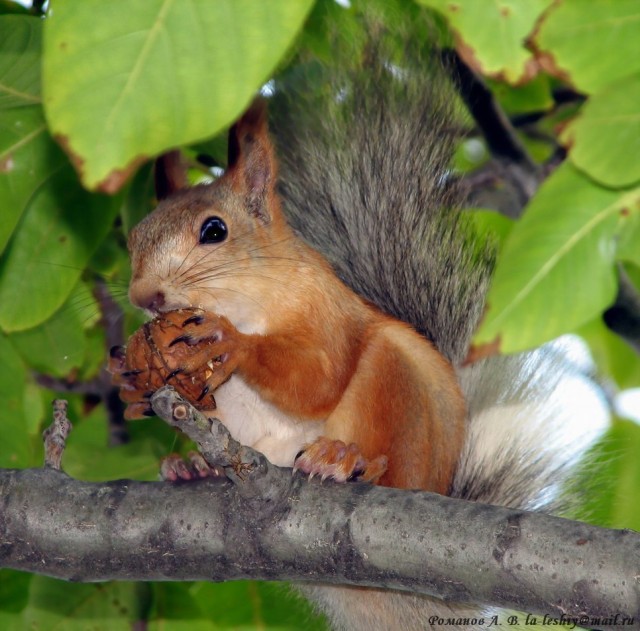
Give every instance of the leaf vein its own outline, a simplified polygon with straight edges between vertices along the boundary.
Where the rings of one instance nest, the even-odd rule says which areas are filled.
[[[135,84],[142,71],[145,62],[157,37],[161,31],[170,8],[175,0],[164,0],[155,22],[150,29],[137,59],[118,98],[106,120],[104,128],[105,132],[102,137],[107,136],[116,117],[124,102],[126,97]]]

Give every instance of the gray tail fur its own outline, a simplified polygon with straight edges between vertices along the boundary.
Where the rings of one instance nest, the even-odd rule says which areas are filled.
[[[358,68],[313,68],[318,73],[327,73],[329,82],[309,95],[294,88],[292,98],[283,93],[273,122],[281,163],[281,190],[289,220],[302,237],[328,257],[340,277],[357,292],[388,313],[411,324],[428,338],[453,362],[462,360],[481,313],[492,262],[491,250],[477,243],[458,209],[462,201],[461,191],[451,173],[451,158],[456,138],[456,121],[451,110],[452,90],[435,66],[433,57],[427,63],[417,50],[406,56],[407,64],[400,68],[387,63],[380,43],[371,43],[365,53],[366,58]]]
[[[458,118],[452,106],[456,99],[434,54],[406,47],[401,65],[388,61],[397,58],[378,41],[369,42],[362,54],[346,56],[360,60],[357,66],[330,68],[313,66],[314,74],[331,78],[319,88],[300,90],[300,81],[290,92],[280,84],[272,119],[281,165],[281,192],[289,219],[301,236],[328,257],[342,280],[386,312],[412,324],[458,367],[465,356],[483,310],[493,259],[491,250],[477,241],[460,210],[464,197],[450,171]],[[565,478],[603,424],[607,411],[598,394],[557,345],[531,353],[485,361],[458,371],[469,410],[469,433],[450,494],[456,497],[525,509],[557,510]],[[427,628],[427,615],[451,609],[428,599],[389,594],[384,607],[375,605],[379,596],[363,600],[363,593],[317,587],[307,591],[339,629]],[[576,400],[589,401],[592,417],[587,419],[576,407]],[[413,622],[396,625],[404,614]]]

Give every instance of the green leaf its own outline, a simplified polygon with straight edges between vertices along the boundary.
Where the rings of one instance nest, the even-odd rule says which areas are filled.
[[[141,597],[149,588],[146,584],[121,582],[94,584],[84,584],[72,583],[35,575],[32,580],[29,597],[29,603],[23,614],[23,629],[45,630],[60,629],[67,631],[85,631],[89,628],[93,631],[130,631],[135,621],[140,619],[139,604]]]
[[[583,107],[578,118],[567,127],[561,136],[563,143],[569,146],[569,156],[574,164],[593,178],[607,186],[616,187],[627,186],[640,180],[640,162],[637,158],[640,154],[640,75],[636,75],[610,85],[603,91],[592,96]]]
[[[11,335],[11,339],[17,349],[28,364],[37,371],[59,377],[64,377],[80,365],[84,351],[84,341],[83,332],[77,319],[73,315],[69,316],[64,308],[59,310],[49,319],[37,327],[20,332]]]
[[[24,608],[28,601],[27,595],[32,576],[26,573],[7,569],[0,570],[0,611],[6,611],[19,612]]]
[[[86,331],[84,341],[85,351],[82,363],[77,374],[77,381],[86,381],[97,377],[99,372],[105,367],[107,346],[106,333],[103,327],[98,326]]]
[[[625,230],[621,232],[617,248],[617,257],[621,260],[633,263],[637,266],[640,266],[640,205],[637,203],[635,207],[627,209],[629,220]]]
[[[640,71],[640,40],[638,36],[640,25],[640,3],[636,0],[575,0],[556,3],[544,18],[535,36],[534,43],[540,52],[538,59],[550,73],[567,79],[582,92],[595,93],[607,84],[620,78]]]
[[[122,478],[153,481],[158,479],[161,458],[175,450],[176,433],[163,422],[157,419],[147,419],[130,424],[130,442],[116,447],[108,447],[108,422],[104,407],[100,406],[94,409],[90,415],[78,422],[74,422],[73,439],[68,442],[63,461],[65,471],[74,478],[91,481],[104,481]],[[75,421],[75,411],[70,408],[69,417]],[[95,458],[96,453],[100,453],[100,459]]]
[[[59,377],[64,377],[82,365],[86,353],[85,330],[85,323],[90,316],[93,320],[98,314],[97,305],[86,285],[81,283],[76,286],[67,303],[45,322],[37,327],[11,335],[11,341],[28,364],[37,371]]]
[[[30,584],[32,579],[32,575],[22,572],[6,569],[0,570],[0,628],[7,631],[20,631],[24,628],[22,624],[22,613],[28,602],[28,595]]]
[[[23,406],[27,429],[32,439],[32,445],[34,441],[38,444],[39,450],[41,450],[42,441],[41,437],[42,427],[46,414],[51,412],[51,397],[47,401],[46,407],[42,395],[43,391],[35,382],[27,382],[25,385]]]
[[[35,190],[64,157],[48,136],[40,105],[40,65],[42,20],[32,17],[11,15],[0,17],[0,40],[2,44],[0,51],[0,204],[2,208],[2,220],[0,224],[0,254],[5,247],[12,233]]]
[[[296,631],[301,628],[311,631],[324,631],[327,627],[321,618],[314,616],[309,605],[301,599],[293,597],[285,586],[251,581],[233,581],[235,582],[213,584],[204,582],[189,583],[154,583],[154,605],[149,616],[149,631],[169,630],[174,631],[212,631],[216,629],[277,629],[281,631]]]
[[[42,40],[42,20],[38,18],[15,15],[0,16],[0,41],[2,45],[0,52],[0,110],[5,110],[13,107],[40,104],[40,71]]]
[[[218,0],[214,2],[185,3],[174,0],[150,0],[132,3],[128,0],[58,0],[45,25],[43,75],[43,93],[46,113],[51,129],[72,156],[84,183],[90,189],[117,190],[136,165],[148,157],[173,147],[201,140],[212,135],[231,123],[248,104],[257,90],[273,71],[300,28],[312,4],[312,0],[264,0]]]
[[[214,631],[220,627],[203,612],[190,594],[190,585],[186,583],[155,583],[153,593],[153,606],[148,617],[148,631]]]
[[[640,293],[640,264],[636,264],[633,262],[627,261],[623,261],[622,266],[623,270],[627,276],[633,287]]]
[[[6,336],[0,334],[0,399],[3,404],[2,427],[2,441],[0,445],[0,467],[6,467],[15,468],[27,466],[29,438],[27,423],[24,412],[24,397],[27,375],[25,367],[20,357],[16,352]]]
[[[4,111],[0,110],[0,200],[3,216],[0,225],[0,254],[2,253],[22,215],[43,184],[59,170],[66,162],[65,156],[48,135],[40,106],[31,106]]]
[[[550,80],[547,75],[541,74],[523,85],[513,86],[494,80],[488,79],[487,84],[502,107],[509,115],[550,110],[554,104],[551,92]]]
[[[591,320],[613,301],[617,289],[614,269],[615,239],[620,219],[624,222],[623,209],[638,202],[640,189],[622,192],[600,188],[566,162],[544,183],[511,233],[500,256],[488,299],[487,315],[474,342],[481,344],[499,341],[501,351],[509,353],[537,346]]]
[[[470,65],[484,74],[503,79],[512,84],[518,83],[527,77],[528,72],[527,65],[533,58],[531,53],[523,45],[526,38],[533,29],[540,15],[552,4],[552,0],[476,0],[472,2],[465,2],[449,0],[419,0],[419,2],[440,12],[445,16],[461,41],[457,46],[463,57]]]
[[[603,437],[587,457],[588,465],[583,472],[581,481],[577,485],[582,491],[585,499],[584,514],[579,517],[602,526],[613,528],[629,528],[640,531],[640,499],[638,489],[640,489],[640,460],[638,456],[640,449],[640,426],[631,421],[616,421],[609,432]]]
[[[307,631],[321,631],[328,628],[321,618],[314,615],[309,604],[301,598],[295,598],[289,587],[283,584],[249,581],[235,581],[235,582],[216,584],[200,582],[193,585],[189,590],[195,601],[208,618],[215,622],[218,628],[258,628],[296,631],[302,627]]]
[[[640,383],[640,356],[620,337],[607,328],[600,316],[579,328],[576,333],[584,339],[588,345],[598,369],[598,374],[613,380],[618,388],[623,389],[638,387]]]
[[[65,166],[37,190],[19,227],[0,262],[0,327],[7,332],[19,331],[34,327],[48,319],[66,300],[91,256],[107,233],[117,212],[119,200],[100,195],[91,195],[81,188],[71,168]]]

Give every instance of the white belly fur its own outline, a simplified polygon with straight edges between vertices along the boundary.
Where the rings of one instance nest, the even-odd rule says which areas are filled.
[[[270,462],[279,466],[292,466],[296,455],[306,443],[310,443],[323,433],[324,421],[312,421],[300,419],[289,415],[263,399],[256,391],[251,388],[238,376],[234,375],[214,392],[217,408],[214,414],[229,430],[233,437],[241,443],[254,448],[264,454]]]

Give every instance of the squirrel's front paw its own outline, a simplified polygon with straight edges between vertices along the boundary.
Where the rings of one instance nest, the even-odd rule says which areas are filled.
[[[352,443],[348,445],[339,440],[334,440],[324,437],[320,437],[304,448],[296,457],[294,465],[294,472],[300,470],[312,477],[318,474],[322,480],[330,478],[337,482],[343,482],[355,480],[375,483],[387,469],[387,456],[380,456],[368,461],[362,454],[356,444]]]
[[[229,378],[239,364],[242,350],[242,336],[228,319],[213,313],[201,312],[191,316],[182,322],[182,333],[174,338],[169,344],[169,348],[182,344],[193,347],[194,352],[183,358],[173,374],[181,373],[188,375],[204,369],[206,376],[206,384],[201,393],[198,401],[208,393],[212,391]]]
[[[153,415],[149,399],[154,392],[165,385],[170,385],[202,412],[207,412],[216,408],[213,390],[226,377],[218,375],[216,384],[211,379],[215,368],[222,363],[215,358],[225,351],[213,340],[196,341],[192,344],[179,344],[174,341],[187,335],[193,327],[188,323],[194,319],[201,320],[203,311],[191,309],[186,309],[164,313],[142,325],[129,339],[126,347],[112,347],[109,359],[109,371],[113,374],[112,382],[120,388],[120,397],[126,403],[125,418],[132,419]]]

